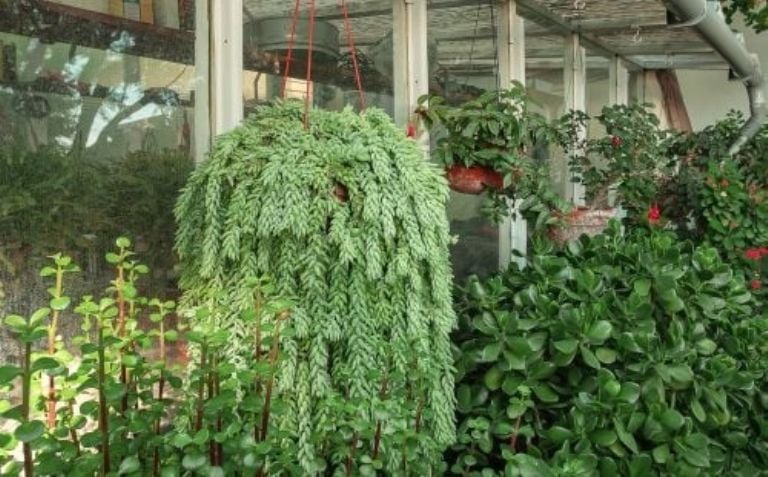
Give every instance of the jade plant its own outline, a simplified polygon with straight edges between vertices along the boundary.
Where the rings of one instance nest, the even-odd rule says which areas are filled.
[[[291,301],[278,295],[274,285],[269,279],[249,277],[244,284],[252,297],[258,297],[249,309],[242,309],[243,326],[251,331],[252,355],[245,358],[245,368],[237,372],[224,356],[232,336],[230,330],[206,325],[207,317],[219,311],[201,307],[195,311],[196,323],[184,329],[172,325],[176,304],[172,301],[142,298],[138,291],[149,270],[139,263],[128,239],[119,238],[116,251],[105,256],[116,272],[111,285],[100,297],[85,296],[76,304],[66,293],[67,278],[78,271],[68,256],[55,255],[41,273],[52,282],[50,304],[26,316],[10,315],[2,321],[22,345],[23,353],[19,364],[0,364],[0,390],[11,399],[0,400],[0,411],[7,426],[0,433],[0,476],[64,475],[89,477],[95,475],[153,476],[232,475],[296,475],[300,472],[293,450],[280,446],[287,434],[276,423],[286,407],[281,396],[273,392],[285,347],[292,339]],[[193,356],[188,373],[177,373],[167,349],[179,339],[195,344],[199,352]],[[66,343],[55,338],[53,347],[38,345],[46,337],[56,336],[56,320],[79,320],[83,334]]]
[[[531,149],[549,137],[550,129],[542,116],[531,111],[527,94],[519,83],[510,89],[502,91],[487,91],[474,99],[457,106],[449,104],[446,99],[438,96],[426,96],[421,98],[417,114],[437,139],[434,155],[437,162],[445,167],[452,187],[459,192],[478,194],[482,193],[488,199],[483,209],[490,218],[496,221],[510,214],[509,200],[528,200],[522,211],[524,216],[540,223],[547,221],[549,210],[564,208],[563,204],[549,186],[549,177],[544,166],[531,157]]]
[[[329,472],[345,475],[373,475],[378,469],[391,474],[423,474],[440,469],[440,452],[454,440],[453,369],[449,335],[455,324],[451,292],[452,277],[448,252],[450,240],[445,209],[448,191],[439,169],[424,160],[422,151],[381,111],[370,109],[362,113],[309,110],[306,120],[302,103],[280,102],[262,107],[240,127],[220,137],[207,162],[193,172],[177,204],[177,249],[182,264],[182,309],[204,306],[217,310],[201,322],[231,331],[225,354],[235,373],[246,372],[254,341],[241,315],[260,300],[251,294],[244,277],[266,274],[273,277],[278,293],[291,293],[296,299],[291,320],[295,338],[282,349],[284,357],[274,392],[287,397],[278,427],[286,433],[284,444],[306,475]]]
[[[563,251],[540,241],[524,273],[515,268],[484,281],[470,280],[459,299],[460,330],[455,336],[457,360],[458,442],[447,455],[454,475],[619,476],[761,475],[768,465],[768,444],[764,430],[768,401],[767,318],[753,312],[754,299],[741,275],[710,246],[697,246],[663,230],[637,230],[623,237],[615,221],[606,234],[570,243]]]

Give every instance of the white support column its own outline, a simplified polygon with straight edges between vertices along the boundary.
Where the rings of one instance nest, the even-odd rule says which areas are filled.
[[[627,105],[629,101],[629,73],[622,59],[618,56],[614,56],[611,60],[609,67],[609,105]]]
[[[501,88],[509,88],[514,80],[525,85],[525,36],[523,19],[517,15],[517,5],[516,0],[500,0],[498,20],[498,42],[499,72]],[[517,251],[523,256],[515,259],[521,267],[525,265],[525,255],[527,251],[527,224],[525,220],[518,216],[518,204],[512,203],[510,207],[510,216],[506,217],[499,226],[499,268],[505,270],[513,259],[513,251]]]
[[[194,94],[194,159],[196,163],[202,163],[210,149],[211,139],[210,88],[210,58],[209,11],[208,0],[196,0],[195,5],[195,71]]]
[[[208,0],[210,4],[210,77],[211,130],[214,137],[232,129],[240,124],[244,115],[243,85],[243,0]]]
[[[571,34],[565,38],[564,69],[564,82],[565,110],[586,111],[586,53],[585,48],[581,46],[579,34]],[[577,206],[585,206],[585,191],[582,184],[571,182],[573,176],[568,167],[566,158],[565,171],[566,182],[565,189],[565,199]],[[579,132],[580,143],[586,139],[587,132],[585,128]],[[567,154],[579,154],[581,151],[566,151]]]
[[[427,35],[427,0],[393,0],[393,30],[394,100],[395,104],[394,117],[397,124],[405,127],[416,108],[419,97],[428,93],[429,83]]]

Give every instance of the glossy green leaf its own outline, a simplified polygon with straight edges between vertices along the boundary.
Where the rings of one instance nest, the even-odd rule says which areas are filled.
[[[610,337],[613,328],[609,321],[601,320],[594,323],[587,332],[586,336],[592,344],[601,344]]]
[[[34,441],[43,436],[45,432],[45,425],[40,421],[35,420],[25,423],[19,425],[14,432],[14,435],[17,440],[24,443],[28,443]]]

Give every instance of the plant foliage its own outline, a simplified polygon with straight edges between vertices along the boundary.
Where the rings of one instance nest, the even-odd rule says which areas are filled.
[[[525,271],[514,269],[484,282],[472,280],[461,297],[460,331],[457,337],[459,437],[452,456],[452,472],[463,475],[641,476],[762,475],[768,466],[768,446],[765,439],[768,320],[752,313],[753,299],[742,277],[709,246],[695,246],[669,233],[639,230],[627,237],[620,236],[616,222],[607,234],[573,243],[557,253],[540,244]]]
[[[254,299],[245,278],[269,273],[281,293],[291,293],[297,300],[291,320],[295,337],[284,346],[285,356],[277,382],[277,392],[291,395],[280,423],[293,437],[289,443],[303,469],[310,474],[326,467],[356,473],[383,467],[388,472],[424,472],[438,461],[441,449],[454,440],[453,370],[449,338],[455,319],[452,307],[448,225],[444,209],[448,193],[440,171],[426,161],[416,143],[407,139],[382,111],[370,110],[363,113],[311,110],[304,130],[302,105],[288,102],[260,108],[245,124],[220,138],[207,162],[194,171],[177,205],[178,230],[177,249],[182,260],[184,305],[191,307],[222,299],[228,306],[209,318],[217,327],[235,332],[226,358],[242,369],[253,342],[241,318],[242,310],[250,308]],[[334,411],[340,403],[347,406],[348,423],[342,422]]]
[[[548,170],[531,156],[531,150],[538,145],[549,140],[552,130],[544,117],[530,110],[530,100],[522,85],[517,84],[512,88],[502,91],[488,91],[458,106],[450,105],[446,98],[435,96],[420,97],[418,113],[437,140],[434,156],[438,163],[446,167],[458,165],[468,167],[479,166],[498,172],[503,178],[503,186],[500,190],[486,189],[484,193],[487,199],[483,205],[483,212],[496,222],[510,214],[509,200],[523,200],[520,213],[533,224],[539,227],[553,223],[551,211],[567,208],[551,187]]]
[[[0,476],[65,475],[75,477],[91,477],[95,475],[147,476],[301,475],[293,449],[279,446],[285,437],[270,415],[284,406],[279,397],[270,394],[281,359],[281,345],[291,336],[290,301],[278,296],[270,280],[250,278],[245,282],[258,299],[242,316],[251,331],[270,329],[270,336],[252,342],[254,351],[247,359],[246,368],[239,372],[223,357],[231,336],[230,331],[200,324],[185,331],[172,325],[176,303],[138,295],[139,283],[150,271],[138,261],[126,237],[116,241],[117,249],[105,256],[116,272],[110,287],[99,297],[85,296],[77,305],[65,292],[71,276],[79,271],[69,256],[56,254],[40,274],[52,284],[48,305],[26,316],[7,315],[2,323],[25,348],[20,365],[0,364],[0,392],[12,391],[10,400],[0,399],[0,411],[5,422],[11,424],[0,432]],[[168,351],[179,339],[194,343],[200,350],[193,370],[183,379],[176,373]],[[66,343],[57,334],[58,324],[76,319],[83,333]],[[194,312],[201,322],[214,311],[202,307]],[[38,350],[38,342],[48,335],[49,347]]]

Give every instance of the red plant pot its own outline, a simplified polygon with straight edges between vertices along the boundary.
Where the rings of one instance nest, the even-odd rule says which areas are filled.
[[[467,167],[465,166],[455,165],[450,167],[446,171],[446,176],[452,189],[458,192],[475,195],[480,194],[487,188],[499,190],[503,189],[503,176],[498,172],[492,169],[486,167],[476,166]]]

